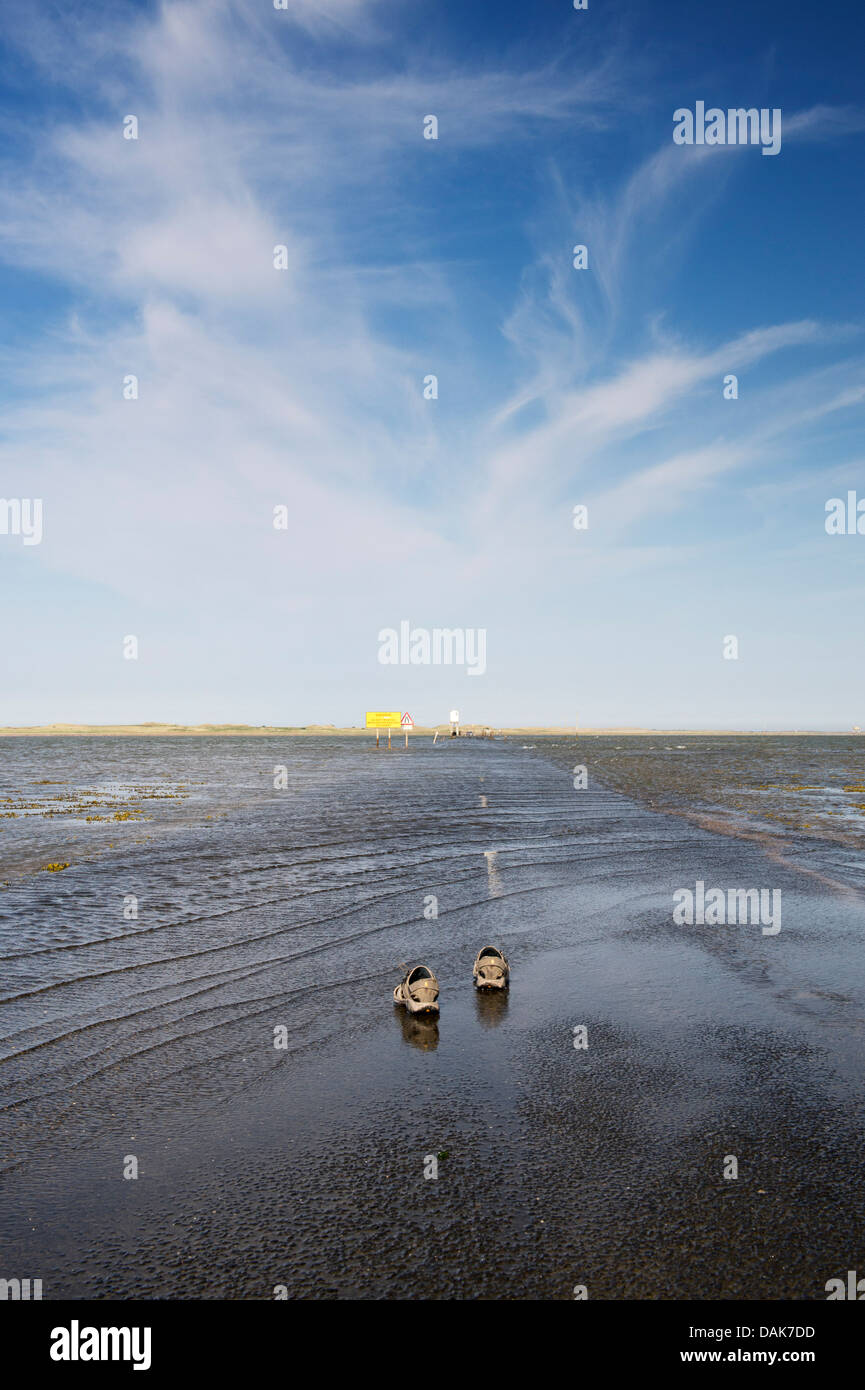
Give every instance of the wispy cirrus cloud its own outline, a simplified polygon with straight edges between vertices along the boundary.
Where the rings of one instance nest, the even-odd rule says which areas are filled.
[[[821,141],[833,139],[865,130],[865,110],[851,105],[837,106],[820,104],[799,112],[784,115],[783,132],[785,139]]]

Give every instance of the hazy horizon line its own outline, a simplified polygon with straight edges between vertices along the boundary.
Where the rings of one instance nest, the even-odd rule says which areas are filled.
[[[94,724],[59,722],[37,725],[0,725],[0,736],[57,736],[83,734],[152,736],[161,733],[180,735],[205,732],[213,736],[244,734],[260,736],[264,734],[338,735],[355,736],[388,733],[386,728],[375,729],[360,725],[337,725],[326,723],[287,725],[251,724],[227,722],[190,724],[148,720],[118,724]],[[483,721],[465,721],[460,726],[464,732],[487,729],[499,734],[547,736],[648,736],[652,735],[709,736],[746,735],[859,736],[862,731],[856,726],[794,727],[729,726],[725,727],[628,725],[622,726],[537,724],[501,725]],[[443,722],[438,724],[416,724],[407,732],[411,735],[422,734],[450,733],[450,723]],[[390,733],[399,735],[407,731],[394,724]]]

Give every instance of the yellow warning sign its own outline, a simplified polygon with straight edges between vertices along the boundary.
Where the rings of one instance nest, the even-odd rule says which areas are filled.
[[[401,712],[382,712],[366,711],[366,728],[372,728],[399,729],[401,724]]]

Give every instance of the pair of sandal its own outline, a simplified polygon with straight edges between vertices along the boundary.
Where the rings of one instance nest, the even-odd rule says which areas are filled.
[[[433,971],[421,965],[410,970],[394,990],[393,998],[395,1004],[404,1006],[410,1013],[439,1013],[439,984]],[[507,959],[497,947],[487,946],[479,951],[473,966],[473,982],[477,988],[500,990],[508,987],[510,969]]]

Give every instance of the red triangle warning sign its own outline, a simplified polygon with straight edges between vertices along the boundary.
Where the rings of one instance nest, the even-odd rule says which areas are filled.
[[[402,714],[400,723],[402,728],[414,728],[414,721],[411,715],[407,712]]]

